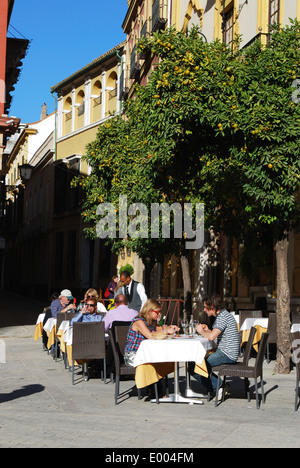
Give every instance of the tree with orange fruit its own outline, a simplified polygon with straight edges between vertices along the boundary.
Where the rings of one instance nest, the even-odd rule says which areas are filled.
[[[293,101],[292,77],[300,75],[300,24],[295,21],[285,28],[274,27],[269,43],[265,46],[258,41],[246,49],[240,50],[238,38],[231,50],[218,41],[209,44],[203,41],[195,27],[188,36],[171,29],[140,40],[139,50],[146,50],[159,59],[159,63],[152,73],[146,86],[137,86],[133,100],[128,101],[125,106],[126,122],[115,118],[113,131],[99,129],[99,138],[88,147],[87,160],[93,168],[84,209],[89,220],[93,220],[93,192],[97,192],[95,203],[99,201],[100,191],[103,198],[111,200],[128,186],[132,197],[149,204],[162,198],[170,204],[176,201],[191,203],[204,202],[207,227],[234,237],[247,248],[250,244],[255,249],[265,232],[273,237],[277,258],[277,314],[278,330],[276,371],[282,373],[288,372],[290,355],[289,334],[290,293],[287,264],[288,234],[299,221],[299,206],[296,196],[300,186],[300,106]],[[147,250],[146,242],[141,242],[139,247]],[[180,255],[186,255],[181,249]]]

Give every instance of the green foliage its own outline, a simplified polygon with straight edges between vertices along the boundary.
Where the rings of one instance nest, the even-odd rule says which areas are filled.
[[[127,264],[125,265],[119,269],[119,274],[120,276],[122,272],[127,271],[130,275],[131,276],[133,275],[134,271],[133,267],[131,266],[133,265]]]
[[[299,220],[299,206],[296,199],[300,178],[299,136],[300,106],[292,102],[292,83],[296,76],[300,78],[300,24],[294,20],[289,26],[281,30],[277,26],[273,31],[271,41],[264,47],[258,41],[246,50],[239,50],[238,39],[233,51],[218,41],[209,44],[203,41],[195,27],[188,36],[172,29],[154,34],[152,38],[143,38],[139,44],[139,51],[149,51],[158,63],[145,86],[136,86],[134,98],[125,103],[126,120],[116,116],[100,127],[95,141],[88,145],[86,159],[92,169],[91,175],[85,179],[76,181],[85,188],[86,196],[83,206],[83,215],[87,224],[86,233],[95,237],[95,226],[98,219],[96,212],[98,203],[109,202],[117,206],[120,195],[127,195],[129,203],[142,202],[150,209],[151,203],[205,203],[206,224],[242,240],[256,231],[271,231],[276,239],[281,239]],[[182,240],[152,239],[146,239],[111,240],[117,252],[126,243],[146,261],[159,259],[165,254],[182,252]]]

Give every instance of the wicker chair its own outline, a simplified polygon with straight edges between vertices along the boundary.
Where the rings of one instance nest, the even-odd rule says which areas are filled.
[[[256,333],[256,329],[255,327],[251,327],[249,338],[247,342],[243,356],[243,360],[240,362],[232,364],[225,364],[213,367],[210,374],[218,372],[228,366],[228,367],[232,367],[238,366],[240,365],[245,367],[248,366],[249,360],[250,360],[253,343],[254,338]],[[211,393],[209,390],[208,394],[207,401],[210,401],[211,397]]]
[[[300,354],[300,332],[290,333],[290,339],[292,348],[293,356],[293,361],[296,367],[296,379],[295,400],[294,409],[296,412],[298,408],[299,396],[299,391],[300,369],[300,358],[299,360]]]
[[[277,317],[276,313],[270,313],[268,319],[268,332],[269,336],[267,346],[267,360],[268,364],[270,361],[270,359],[269,355],[270,355],[269,349],[269,345],[272,344],[276,344],[277,342]]]
[[[291,315],[292,315],[291,319],[293,320],[291,320],[293,325],[295,323],[300,323],[300,314],[298,313],[292,313]]]
[[[120,384],[120,377],[124,375],[135,375],[135,368],[130,366],[126,366],[123,359],[124,353],[125,348],[127,340],[127,335],[129,327],[128,325],[120,325],[114,327],[115,335],[113,335],[112,330],[108,330],[109,339],[111,344],[114,356],[115,372],[115,405],[119,404],[118,403],[119,392]],[[138,399],[142,398],[141,397],[141,393],[138,388]]]
[[[111,330],[108,330],[109,338],[111,342],[114,355],[115,365],[116,380],[115,387],[115,404],[118,404],[119,391],[120,383],[120,375],[135,375],[135,368],[130,366],[126,366],[123,359],[125,347],[126,346],[128,329],[130,327],[122,325],[123,326],[115,326],[115,338],[113,335]],[[159,404],[158,388],[156,383],[154,384],[156,401]],[[138,389],[138,399],[141,399],[141,391],[142,390]]]
[[[114,375],[115,373],[115,362],[113,349],[112,340],[109,340],[107,348],[107,355],[106,359],[108,372],[110,373],[110,378],[113,383],[115,379]],[[130,324],[131,326],[131,321],[114,321],[110,329],[114,339],[115,341],[115,328],[118,326],[126,326],[128,331]],[[121,353],[118,348],[119,359],[122,363],[123,357]]]
[[[220,387],[220,378],[224,376],[224,388],[226,383],[226,377],[240,377],[245,379],[245,388],[249,403],[250,402],[249,379],[252,378],[255,380],[256,404],[257,409],[259,409],[258,386],[257,380],[260,376],[262,397],[262,402],[265,403],[264,387],[263,380],[263,362],[269,335],[268,333],[263,333],[262,338],[260,342],[258,352],[256,358],[254,367],[248,365],[246,366],[242,364],[238,365],[225,366],[219,370],[218,378],[217,391],[217,395]],[[216,398],[215,405],[216,406],[219,404]],[[225,393],[224,391],[222,401],[224,401]]]
[[[263,311],[261,310],[248,310],[244,309],[246,310],[239,310],[239,323],[240,327],[241,327],[244,321],[248,318],[262,318],[263,316]]]
[[[103,367],[104,383],[106,383],[106,352],[105,331],[104,322],[92,322],[90,323],[81,322],[73,324],[72,360],[72,382],[74,386],[75,362],[77,360],[90,361],[95,359],[99,360],[103,360]]]

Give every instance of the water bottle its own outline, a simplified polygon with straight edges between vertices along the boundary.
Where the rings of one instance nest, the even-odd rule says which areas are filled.
[[[193,316],[192,314],[190,319],[189,326],[189,333],[190,335],[194,335],[194,321]]]

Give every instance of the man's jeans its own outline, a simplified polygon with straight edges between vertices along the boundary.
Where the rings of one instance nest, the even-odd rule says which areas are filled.
[[[236,362],[228,357],[221,351],[217,349],[214,353],[210,354],[206,359],[206,362],[208,374],[210,376],[212,368],[219,365],[224,364],[233,364]],[[194,373],[194,367],[190,366],[191,375],[201,384],[205,386],[209,391],[211,383],[212,391],[216,391],[217,387],[217,383],[218,377],[212,373],[211,378],[206,378],[198,374]],[[223,386],[223,383],[220,385]]]

